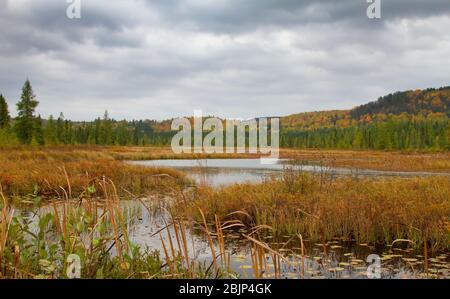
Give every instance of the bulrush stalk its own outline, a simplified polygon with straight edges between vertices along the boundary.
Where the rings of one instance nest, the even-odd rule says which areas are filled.
[[[362,243],[390,244],[395,240],[405,238],[413,241],[415,248],[424,247],[424,242],[428,242],[429,248],[436,250],[448,250],[450,242],[450,177],[394,178],[386,178],[370,179],[345,177],[335,178],[325,185],[321,185],[320,180],[316,175],[304,173],[289,173],[290,180],[268,180],[261,184],[239,184],[220,188],[200,187],[191,194],[186,207],[173,210],[181,216],[194,218],[201,223],[236,220],[246,226],[255,228],[269,226],[277,237],[286,234],[293,236],[300,234],[313,242],[322,244],[323,252],[326,256],[329,252],[325,245],[335,237],[347,239]]]

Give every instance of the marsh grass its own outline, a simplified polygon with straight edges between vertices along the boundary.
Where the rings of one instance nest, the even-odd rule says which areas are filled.
[[[162,262],[158,252],[147,250],[142,252],[128,240],[126,215],[120,208],[117,201],[118,197],[114,185],[105,180],[97,185],[102,191],[105,198],[101,201],[68,199],[50,204],[42,209],[38,210],[35,221],[16,215],[2,193],[3,200],[1,224],[0,277],[5,278],[67,278],[68,255],[76,254],[80,257],[82,267],[81,278],[125,278],[129,276],[146,277],[163,272]]]
[[[67,278],[68,258],[71,254],[75,254],[81,258],[81,278],[222,278],[225,272],[215,260],[209,265],[190,258],[186,221],[174,219],[160,233],[167,229],[169,245],[161,238],[164,257],[159,251],[149,248],[142,248],[132,243],[128,237],[129,226],[134,218],[120,203],[120,197],[112,181],[104,179],[95,185],[102,192],[102,198],[94,200],[83,199],[75,200],[69,197],[60,201],[54,201],[50,204],[37,210],[35,216],[30,218],[17,215],[1,191],[0,194],[2,199],[0,219],[0,278],[37,278],[42,279]],[[176,236],[174,241],[168,227],[172,225]],[[209,231],[205,236],[212,238]],[[64,194],[71,194],[67,189]]]
[[[169,147],[108,147],[86,146],[30,147],[19,146],[13,147],[0,148],[0,183],[3,187],[3,192],[14,199],[18,197],[28,197],[29,201],[39,202],[40,200],[54,197],[59,198],[65,197],[60,187],[68,188],[67,176],[71,183],[71,191],[74,196],[82,196],[82,192],[88,189],[93,182],[100,180],[104,176],[110,178],[118,187],[118,191],[121,196],[127,196],[127,190],[135,194],[145,195],[155,191],[159,192],[181,186],[187,182],[185,175],[173,169],[165,168],[153,168],[126,163],[125,160],[180,159],[233,158],[255,158],[255,155],[245,154],[226,155],[216,154],[202,155],[190,154],[174,155]],[[282,149],[280,156],[309,164],[313,162],[325,167],[347,167],[357,169],[395,170],[402,171],[427,171],[450,172],[450,156],[448,152],[427,153],[405,152],[341,151],[298,150]],[[100,193],[93,192],[92,197]]]
[[[101,200],[74,200],[70,198],[52,203],[39,210],[35,222],[16,214],[3,194],[0,219],[0,276],[4,278],[65,278],[68,265],[67,258],[70,254],[76,254],[81,257],[82,269],[81,278],[240,278],[232,269],[231,261],[236,252],[226,244],[234,239],[229,237],[238,234],[241,240],[247,240],[247,244],[250,248],[250,266],[253,278],[305,278],[310,257],[304,244],[303,234],[280,235],[280,231],[266,224],[258,225],[252,214],[244,210],[237,210],[221,217],[217,214],[209,215],[205,206],[195,206],[199,219],[179,217],[167,211],[166,225],[156,232],[160,237],[162,247],[161,251],[138,247],[131,242],[128,235],[130,225],[135,216],[120,205],[120,197],[113,183],[105,179],[96,183],[103,196]],[[400,252],[409,252],[410,247],[416,245],[415,241],[407,239],[395,239],[389,246],[389,255],[383,255],[383,260],[389,260]],[[190,243],[194,231],[204,239],[210,252],[210,261],[197,260],[194,240]],[[334,266],[328,261],[329,275],[340,275],[348,267],[354,267],[350,262],[360,265],[354,257],[350,257],[349,262]],[[336,241],[322,243],[324,258],[329,250],[334,251]],[[145,206],[153,214],[159,209],[166,209],[167,205],[160,206],[160,202],[155,202],[155,207]],[[415,260],[404,257],[414,271]],[[424,247],[425,263],[428,263],[427,253],[428,249]],[[184,199],[174,204],[180,204]]]
[[[317,163],[329,167],[341,167],[359,169],[367,169],[388,171],[443,172],[450,172],[450,151],[444,151],[437,152],[427,151],[384,151],[362,150],[335,150],[309,149],[296,149],[282,148],[280,151],[280,158],[302,161],[308,163]],[[197,159],[195,160],[207,159],[260,158],[257,155],[245,153],[241,154],[196,154],[192,153],[174,154],[170,147],[91,147],[86,149],[90,151],[95,151],[118,160],[145,160],[168,159]]]
[[[404,243],[423,253],[425,273],[429,270],[429,253],[449,250],[450,238],[450,177],[357,179],[349,177],[333,178],[326,171],[315,175],[287,168],[279,179],[270,178],[261,184],[242,184],[214,189],[205,184],[184,190],[185,177],[174,170],[142,167],[124,163],[118,160],[141,157],[156,157],[154,153],[141,153],[141,149],[130,155],[130,149],[108,148],[79,148],[31,149],[18,148],[12,151],[0,148],[0,184],[0,278],[66,278],[68,266],[67,257],[74,253],[81,257],[83,278],[237,278],[231,267],[232,252],[227,246],[231,235],[236,233],[250,245],[251,270],[254,278],[283,277],[283,267],[294,267],[296,277],[304,279],[307,254],[304,242],[319,243],[324,255],[328,254],[330,242],[336,239],[360,243],[388,245],[394,253]],[[169,210],[166,225],[159,233],[162,247],[162,252],[136,246],[129,239],[130,216],[119,203],[124,197],[136,199],[151,191],[168,192],[173,200],[160,202],[160,207]],[[38,215],[35,223],[15,212],[11,203],[16,196],[16,202],[40,206],[43,199],[53,199]],[[207,263],[191,257],[196,250],[192,233],[195,229],[203,236],[210,251],[211,261]],[[266,241],[266,237],[281,239],[284,235],[290,238],[281,246]],[[286,247],[288,243],[298,244],[299,252]],[[342,266],[336,266],[331,271],[342,272]],[[393,252],[382,257],[388,259]],[[325,167],[333,162],[324,162]]]
[[[38,202],[43,199],[48,199],[72,197],[95,197],[101,195],[100,191],[93,187],[105,177],[111,179],[118,188],[118,193],[125,198],[128,194],[125,190],[136,194],[144,195],[155,191],[162,192],[181,186],[187,181],[185,175],[172,169],[164,168],[150,168],[126,163],[116,160],[109,155],[100,151],[80,149],[76,150],[63,148],[49,149],[39,149],[20,148],[12,150],[0,149],[0,184],[2,185],[4,194],[13,197],[20,197],[20,201],[26,197],[29,201]],[[69,194],[64,194],[66,190]]]
[[[308,163],[320,163],[329,167],[341,167],[359,169],[366,169],[392,171],[437,172],[450,172],[450,151],[385,151],[359,150],[334,150],[312,149],[295,149],[281,148],[280,153],[280,158],[302,161]],[[97,160],[114,160],[118,161],[131,160],[183,159],[193,159],[198,160],[219,158],[223,159],[244,158],[259,158],[258,155],[245,153],[241,154],[198,154],[192,153],[174,154],[170,147],[160,147],[154,146],[148,147],[126,146],[98,146],[74,145],[72,146],[62,146],[32,147],[26,146],[0,147],[0,155],[10,152],[25,156],[46,157],[42,153],[64,155],[66,160],[73,160],[73,157]]]
[[[450,151],[384,151],[362,150],[334,150],[312,149],[296,149],[282,148],[280,151],[280,158],[297,160],[306,162],[321,163],[326,166],[331,167],[340,167],[360,169],[367,169],[391,171],[417,171],[440,172],[450,172]],[[170,147],[78,147],[90,151],[95,151],[118,160],[145,160],[168,159],[197,159],[195,160],[214,158],[218,159],[245,158],[260,158],[257,155],[245,153],[241,154],[196,154],[192,153],[174,154]]]
[[[281,149],[281,158],[303,161],[309,163],[314,162],[329,167],[341,167],[355,169],[367,169],[385,171],[425,172],[433,172],[450,173],[450,151],[444,151],[436,152],[424,151],[382,151],[362,150],[358,151],[354,150],[328,150],[312,149],[308,150],[296,149]]]
[[[199,213],[197,207],[201,207],[207,222],[214,222],[216,216],[223,221],[238,220],[248,226],[267,225],[271,227],[276,237],[286,234],[294,236],[299,234],[311,240],[323,243],[337,237],[362,243],[383,244],[390,244],[397,239],[405,239],[412,240],[417,248],[425,246],[430,250],[448,250],[450,242],[450,177],[357,179],[346,177],[331,179],[297,171],[287,171],[280,180],[270,179],[261,184],[240,184],[216,189],[202,186],[190,195],[187,207],[173,209],[175,213],[182,214],[186,217],[192,216],[201,221],[203,216]],[[238,210],[246,214],[231,214]]]

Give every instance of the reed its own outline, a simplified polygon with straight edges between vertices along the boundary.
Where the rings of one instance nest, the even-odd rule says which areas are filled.
[[[415,246],[423,247],[425,243],[436,251],[449,249],[450,239],[450,177],[361,179],[341,178],[330,180],[324,185],[319,176],[303,173],[289,173],[289,179],[269,180],[261,184],[242,184],[216,189],[200,187],[190,195],[188,207],[174,209],[175,213],[181,213],[185,217],[193,217],[202,221],[202,215],[196,210],[200,205],[207,221],[214,223],[216,215],[220,220],[238,220],[248,226],[269,225],[277,236],[288,234],[294,236],[299,234],[311,240],[323,243],[337,237],[364,243],[381,244],[390,244],[397,239],[408,239],[414,241]],[[231,213],[238,210],[246,213]]]
[[[183,174],[172,169],[160,168],[152,168],[135,165],[116,160],[109,154],[101,151],[77,149],[70,150],[65,148],[43,149],[21,148],[15,150],[0,149],[0,183],[3,187],[4,194],[14,198],[20,197],[21,201],[33,203],[48,199],[58,199],[78,197],[98,197],[102,195],[102,191],[93,187],[97,182],[101,182],[105,176],[112,180],[118,188],[117,192],[122,197],[128,197],[126,190],[135,194],[144,195],[157,192],[166,192],[183,185],[187,180]]]
[[[3,265],[3,258],[7,249],[8,241],[9,231],[14,213],[14,210],[10,209],[8,202],[0,187],[0,196],[3,202],[0,217],[0,275],[3,271],[7,271],[8,266],[7,264]],[[17,256],[17,248],[15,249],[15,256]],[[15,265],[17,262],[17,257],[15,259]],[[13,275],[16,276],[16,273]]]
[[[140,158],[171,157],[166,149],[120,148],[33,148],[0,149],[0,198],[0,278],[65,278],[68,267],[67,257],[72,253],[81,256],[83,278],[226,278],[237,277],[232,271],[231,260],[233,254],[227,246],[229,234],[238,232],[240,237],[248,241],[253,275],[257,278],[283,277],[283,267],[296,267],[297,277],[305,278],[306,251],[304,241],[321,242],[325,256],[328,242],[337,238],[375,245],[380,244],[395,246],[403,241],[423,251],[425,272],[429,271],[429,252],[450,250],[450,177],[404,178],[333,178],[325,172],[315,175],[287,169],[279,180],[269,179],[261,184],[241,184],[215,189],[202,184],[190,190],[183,189],[186,180],[183,175],[173,170],[142,167],[128,164],[121,160]],[[158,202],[160,209],[169,209],[165,227],[158,232],[162,247],[161,252],[139,247],[131,242],[128,235],[129,216],[120,204],[122,198],[135,198],[153,192],[172,195],[174,200]],[[392,160],[407,161],[407,155],[392,153],[373,153],[372,168],[399,168]],[[211,257],[210,264],[196,260],[194,241],[190,247],[189,240],[195,230],[206,241]],[[41,206],[41,200],[51,200],[48,205],[42,207],[34,220],[24,218],[15,212],[12,205],[17,203]],[[290,236],[288,242],[299,242],[299,252],[265,242],[264,236]],[[352,161],[342,162],[354,154],[338,152],[329,154],[338,158],[337,162],[323,154],[317,157],[325,166],[352,165]],[[417,153],[409,153],[416,169],[432,169],[431,162],[418,163]],[[317,155],[311,152],[296,151],[288,154],[301,160]],[[430,153],[431,157],[439,156],[441,160],[447,158],[447,153]],[[443,171],[448,163],[442,163],[439,169]],[[294,261],[287,257],[290,250]],[[353,165],[365,165],[362,161]],[[404,167],[413,167],[405,162]]]
[[[178,219],[172,219],[172,222],[168,224],[161,230],[159,232],[166,263],[169,269],[169,275],[165,277],[176,278],[187,278],[191,279],[196,278],[214,278],[229,277],[230,273],[232,273],[230,266],[230,255],[225,254],[225,246],[218,241],[218,245],[221,251],[225,255],[223,260],[221,253],[219,256],[222,260],[221,264],[218,263],[216,253],[213,233],[203,227],[204,236],[208,241],[210,247],[212,260],[211,264],[209,266],[190,258],[191,254],[194,255],[196,249],[194,245],[193,245],[191,253],[188,249],[187,238],[188,240],[185,221]],[[166,241],[161,234],[165,229],[167,233]],[[172,228],[176,240],[173,240],[171,229]],[[175,248],[174,244],[178,244],[178,252]],[[220,235],[220,226],[218,232]],[[215,270],[214,272],[210,271],[213,269]]]
[[[3,201],[0,218],[0,277],[7,278],[66,278],[68,266],[68,255],[77,254],[81,260],[82,278],[147,278],[165,276],[167,271],[158,252],[139,248],[130,242],[127,235],[128,229],[125,211],[119,206],[118,195],[113,183],[105,179],[96,186],[102,191],[102,200],[76,200],[69,198],[57,202],[55,201],[49,206],[40,208],[35,219],[27,219],[15,214],[5,196],[0,192]],[[65,194],[71,194],[66,189]]]
[[[446,173],[450,172],[450,151],[439,151],[435,152],[429,151],[384,151],[362,150],[328,150],[312,149],[308,150],[298,149],[281,149],[281,158],[291,159],[299,161],[312,162],[320,163],[325,166],[334,167],[340,167],[358,169],[368,169],[385,171],[426,172],[439,172]]]
[[[393,171],[415,171],[446,172],[450,171],[450,151],[421,151],[417,150],[401,151],[348,150],[312,149],[301,149],[283,148],[279,150],[281,158],[309,162],[321,163],[325,166],[336,167],[342,167],[358,169],[390,170]],[[74,147],[67,147],[65,150],[92,152],[119,160],[144,160],[167,159],[198,159],[219,158],[223,159],[238,158],[260,158],[252,154],[245,153],[241,154],[236,153],[232,154],[200,154],[192,153],[174,154],[170,147],[123,147],[78,146]],[[57,150],[62,147],[56,147]]]

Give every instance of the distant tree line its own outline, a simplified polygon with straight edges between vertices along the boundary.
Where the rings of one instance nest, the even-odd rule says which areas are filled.
[[[281,147],[306,148],[347,149],[405,150],[412,149],[418,149],[441,150],[450,149],[450,123],[448,118],[440,119],[436,120],[427,118],[420,120],[393,120],[343,128],[322,128],[310,130],[282,132],[280,139]]]
[[[42,119],[40,115],[36,115],[35,111],[39,103],[36,98],[29,80],[27,80],[23,86],[20,101],[16,104],[17,108],[17,117],[13,119],[10,116],[8,105],[4,97],[0,93],[0,145],[14,145],[18,144],[39,145],[73,145],[80,144],[103,145],[163,145],[170,144],[171,137],[173,136],[172,132],[165,132],[155,133],[154,127],[157,122],[149,120],[129,121],[117,121],[110,118],[106,110],[104,116],[96,119],[92,122],[75,122],[65,119],[63,112],[55,119],[52,115],[47,119]]]
[[[446,150],[450,149],[450,124],[448,110],[448,88],[444,89],[431,89],[421,92],[395,93],[382,98],[376,102],[358,107],[348,112],[324,112],[300,114],[297,119],[287,119],[289,124],[311,122],[325,124],[322,126],[313,125],[304,127],[281,124],[280,146],[296,148],[359,149],[400,150],[415,149]],[[170,145],[172,137],[175,133],[170,130],[170,121],[161,122],[149,120],[118,121],[110,118],[107,111],[94,121],[74,122],[64,118],[63,112],[56,119],[52,116],[43,120],[35,111],[39,103],[28,79],[23,86],[21,98],[17,104],[17,118],[11,118],[5,98],[0,93],[0,145],[30,144],[35,145],[130,145],[141,146],[154,145],[159,146]],[[331,121],[340,125],[328,125]],[[420,113],[413,114],[413,110]]]

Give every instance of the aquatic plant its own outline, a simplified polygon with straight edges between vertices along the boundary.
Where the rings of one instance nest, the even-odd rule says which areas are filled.
[[[136,217],[121,205],[120,197],[113,182],[105,178],[94,185],[102,194],[101,198],[93,199],[82,198],[78,200],[68,197],[71,192],[63,188],[66,198],[35,209],[28,215],[17,214],[1,191],[0,195],[2,199],[0,219],[0,278],[70,278],[72,269],[70,256],[74,255],[80,259],[80,278],[219,278],[225,276],[225,271],[215,261],[210,266],[189,257],[187,227],[187,222],[180,219],[170,219],[170,224],[166,226],[170,247],[170,256],[165,241],[161,238],[164,256],[157,250],[151,248],[138,246],[130,241],[128,233]],[[172,239],[169,229],[170,225],[175,229],[176,243]],[[179,245],[177,251],[174,244]]]
[[[301,235],[310,239],[321,242],[339,237],[363,243],[382,244],[389,244],[398,239],[408,239],[413,241],[416,247],[428,246],[432,250],[448,250],[450,242],[450,177],[361,179],[344,177],[326,181],[318,176],[300,172],[286,172],[280,180],[270,179],[261,184],[240,184],[217,189],[201,186],[189,195],[187,207],[173,209],[174,213],[181,214],[185,217],[193,217],[200,222],[202,217],[196,208],[201,206],[208,222],[214,222],[216,216],[223,221],[237,219],[248,225],[269,225],[274,231],[275,235]],[[228,215],[237,210],[245,211],[248,216],[238,214]]]

